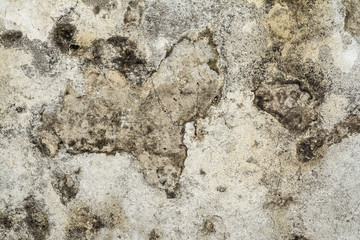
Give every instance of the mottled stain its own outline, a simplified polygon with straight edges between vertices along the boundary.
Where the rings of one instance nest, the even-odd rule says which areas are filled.
[[[6,237],[3,239],[31,239],[42,240],[47,239],[50,229],[49,223],[48,216],[43,207],[43,202],[36,199],[32,195],[23,200],[23,204],[13,207],[7,206],[6,211],[0,213],[0,229],[1,237]]]
[[[39,207],[40,204],[31,196],[26,199],[25,200],[25,206],[26,216],[25,221],[28,227],[30,232],[34,238],[35,239],[42,240],[46,239],[47,236],[49,232],[49,224],[47,216]]]
[[[95,235],[100,229],[105,227],[105,225],[102,219],[98,216],[92,213],[88,207],[85,207],[78,209],[73,212],[73,215],[67,228],[67,239],[71,240],[80,239],[89,239],[90,236]]]
[[[355,114],[351,114],[346,118],[340,122],[331,130],[327,131],[320,129],[314,129],[307,133],[308,136],[304,137],[298,141],[297,146],[297,157],[300,162],[307,162],[311,160],[318,159],[323,156],[323,153],[326,148],[334,144],[340,143],[344,139],[360,133],[360,116]]]
[[[96,211],[85,204],[77,207],[72,207],[70,212],[68,216],[69,216],[67,223],[65,227],[66,235],[66,239],[72,240],[85,239],[93,239],[97,237],[100,230],[109,231],[116,229],[122,229],[124,226],[126,218],[121,207],[117,200],[116,203],[113,199],[108,201],[107,207],[101,207]]]
[[[84,152],[114,154],[118,152],[127,152],[133,154],[140,162],[146,173],[146,177],[149,183],[165,190],[169,199],[179,196],[179,187],[177,183],[181,174],[187,154],[187,149],[183,142],[186,123],[206,116],[208,108],[217,103],[220,98],[223,82],[219,74],[207,65],[210,60],[217,62],[218,54],[214,54],[214,47],[209,45],[209,32],[192,40],[185,38],[174,46],[172,51],[162,62],[158,70],[140,85],[128,80],[127,74],[137,74],[142,77],[146,76],[146,72],[136,71],[139,66],[143,66],[144,60],[138,57],[135,43],[131,42],[128,38],[117,36],[107,39],[106,43],[120,53],[119,59],[112,59],[118,68],[106,70],[103,74],[90,64],[84,75],[88,80],[86,95],[79,95],[70,87],[65,91],[63,105],[60,111],[52,115],[43,115],[41,119],[44,124],[39,130],[41,146],[44,146],[49,155],[54,156],[61,142],[70,154],[80,154]],[[106,59],[101,53],[99,59]]]

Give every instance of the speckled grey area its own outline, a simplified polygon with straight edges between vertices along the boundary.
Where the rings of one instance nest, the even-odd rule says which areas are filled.
[[[175,0],[71,0],[1,0],[0,5],[0,240],[32,239],[37,240],[56,239],[175,239],[256,239],[271,240],[360,239],[360,24],[360,2],[356,0],[212,0],[193,1]]]

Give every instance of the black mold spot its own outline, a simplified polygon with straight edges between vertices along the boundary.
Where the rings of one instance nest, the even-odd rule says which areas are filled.
[[[23,35],[21,31],[11,30],[10,30],[0,35],[0,42],[6,47],[12,47],[19,43],[20,43],[21,39],[22,39]]]
[[[224,192],[228,189],[224,186],[219,186],[219,188],[218,186],[216,190],[219,192]]]
[[[56,25],[54,30],[53,31],[53,40],[56,46],[64,53],[68,53],[71,48],[71,45],[75,46],[77,45],[73,45],[74,41],[74,37],[76,32],[76,27],[73,25],[69,23],[60,23]]]

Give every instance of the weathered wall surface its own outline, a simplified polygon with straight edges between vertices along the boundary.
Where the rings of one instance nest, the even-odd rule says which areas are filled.
[[[62,0],[1,0],[0,8],[0,239],[229,239],[304,240],[327,239],[360,239],[360,2],[356,0],[274,0],[182,1]]]

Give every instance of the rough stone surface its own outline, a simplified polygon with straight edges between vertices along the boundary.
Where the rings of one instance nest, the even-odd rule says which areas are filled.
[[[72,0],[1,0],[0,7],[0,239],[176,239],[273,239],[296,240],[333,239],[360,239],[360,233],[360,93],[360,2],[356,0],[230,0],[224,1],[154,0]]]

